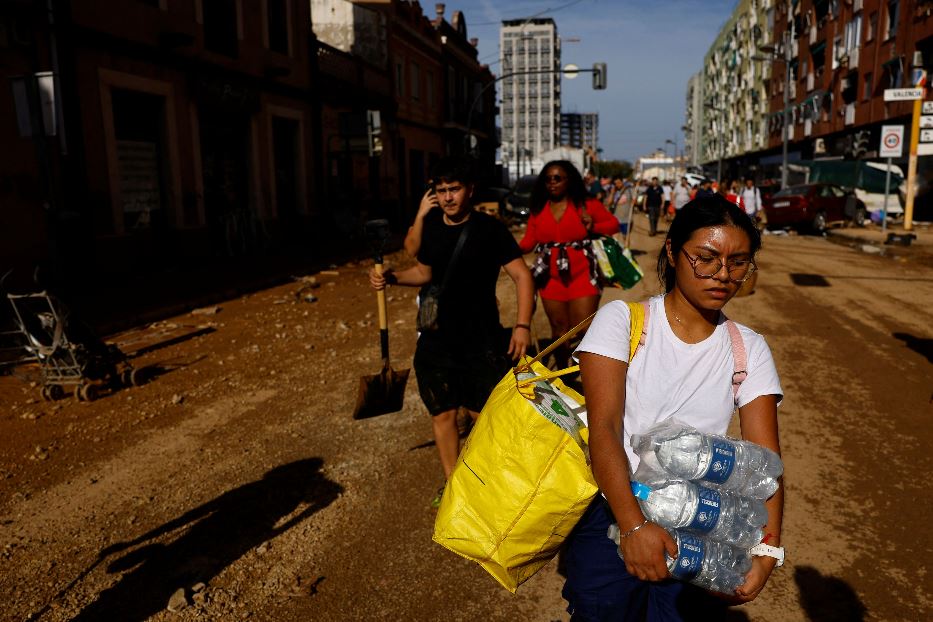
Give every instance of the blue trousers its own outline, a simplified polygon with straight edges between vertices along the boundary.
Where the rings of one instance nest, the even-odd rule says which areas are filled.
[[[676,580],[653,582],[642,581],[628,573],[613,541],[607,537],[608,526],[614,521],[608,505],[600,494],[593,502],[569,538],[562,553],[562,562],[567,576],[562,594],[568,605],[567,611],[572,614],[571,622],[679,622],[691,620],[713,621],[725,619],[728,605],[705,590]]]

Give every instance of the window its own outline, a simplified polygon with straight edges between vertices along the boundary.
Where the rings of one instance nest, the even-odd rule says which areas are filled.
[[[236,57],[238,52],[238,31],[236,3],[225,0],[203,0],[203,14],[204,44],[208,50],[231,57]]]
[[[426,87],[427,91],[427,102],[429,106],[434,106],[436,102],[435,91],[435,77],[433,72],[427,72],[427,83]]]
[[[874,38],[877,30],[878,18],[878,12],[873,12],[869,17],[869,23],[866,35],[866,42],[871,42]]]
[[[885,40],[890,39],[895,37],[897,31],[899,14],[898,11],[899,4],[898,0],[892,0],[887,3],[887,19],[885,27]]]
[[[289,54],[289,40],[287,6],[287,0],[266,0],[267,14],[267,26],[268,46],[270,50],[285,54]]]
[[[871,73],[867,73],[864,78],[863,93],[863,100],[867,100],[871,99],[873,74]]]
[[[395,83],[396,89],[396,96],[401,97],[403,94],[403,67],[401,63],[396,63],[396,78]]]
[[[845,25],[845,46],[847,51],[851,51],[858,48],[861,35],[861,15],[857,15]]]
[[[410,63],[410,73],[409,77],[410,81],[410,96],[413,101],[420,101],[421,95],[420,72],[420,65],[414,62]]]

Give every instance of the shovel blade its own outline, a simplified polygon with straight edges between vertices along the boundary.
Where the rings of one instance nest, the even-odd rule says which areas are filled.
[[[410,370],[406,369],[397,371],[385,366],[380,373],[361,377],[359,394],[353,414],[353,419],[362,419],[399,411],[402,409],[405,389]]]

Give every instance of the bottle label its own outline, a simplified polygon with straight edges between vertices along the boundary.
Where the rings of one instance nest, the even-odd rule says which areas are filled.
[[[680,580],[689,581],[693,579],[699,574],[702,569],[705,552],[705,543],[701,538],[678,532],[678,556],[674,561],[673,566],[670,570],[673,577]]]
[[[728,480],[732,473],[735,463],[736,448],[734,444],[727,441],[717,440],[713,440],[711,444],[712,448],[712,458],[709,466],[706,472],[700,479],[719,484],[723,484]]]
[[[650,487],[642,483],[635,481],[636,482],[631,482],[631,486],[633,494],[636,498],[644,500],[648,500],[650,495],[651,489]]]
[[[689,529],[700,532],[706,533],[712,531],[715,527],[718,521],[720,515],[721,501],[721,494],[715,490],[701,486],[697,486],[698,492],[698,501],[697,510],[692,521],[688,526]]]

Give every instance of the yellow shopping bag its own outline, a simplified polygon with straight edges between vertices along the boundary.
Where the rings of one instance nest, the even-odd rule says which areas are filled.
[[[584,409],[583,397],[562,383],[557,376],[576,371],[578,367],[552,372],[537,361],[588,323],[589,318],[534,359],[525,359],[497,384],[477,420],[446,486],[435,523],[433,540],[456,553],[481,565],[507,589],[513,592],[552,558],[581,517],[598,490],[589,465],[586,447],[587,432],[579,415]],[[632,356],[638,344],[644,320],[643,306],[629,302],[632,313]]]

